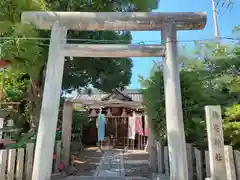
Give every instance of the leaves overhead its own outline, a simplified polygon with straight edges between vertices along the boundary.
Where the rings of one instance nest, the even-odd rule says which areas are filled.
[[[21,18],[21,13],[24,11],[64,11],[101,12],[128,11],[149,11],[157,6],[157,0],[140,1],[138,0],[89,0],[84,1],[78,0],[7,0],[5,1],[0,1],[0,38],[1,58],[6,59],[11,61],[11,67],[8,68],[10,81],[15,82],[15,76],[20,76],[23,74],[29,77],[25,87],[27,92],[22,94],[22,88],[14,85],[12,82],[10,86],[14,92],[6,95],[6,100],[11,100],[13,95],[20,99],[27,99],[24,105],[28,110],[27,115],[23,117],[29,121],[30,117],[32,122],[38,122],[41,105],[41,101],[48,55],[50,32],[37,29],[33,26],[29,24],[24,24],[20,22]],[[129,85],[132,72],[132,60],[129,58],[66,58],[62,87],[64,91],[73,90],[90,86],[108,92],[115,88]],[[126,44],[131,43],[131,36],[130,32],[124,31],[73,31],[69,30],[67,35],[68,43],[86,44],[117,43],[122,43]],[[105,41],[110,39],[111,42]]]
[[[1,44],[2,48],[2,57],[11,60],[13,63],[13,70],[16,71],[28,73],[32,79],[40,79],[44,74],[44,69],[46,65],[49,41],[47,40],[39,40],[31,39],[32,37],[49,38],[50,36],[50,31],[42,31],[35,29],[32,26],[19,23],[22,11],[34,10],[69,11],[76,11],[95,12],[100,11],[104,12],[113,11],[149,11],[157,7],[159,1],[155,0],[144,1],[134,0],[120,0],[116,1],[106,0],[89,0],[84,1],[74,0],[43,0],[39,1],[31,0],[18,0],[20,1],[11,0],[7,1],[1,1],[0,16],[1,23],[5,28],[1,29],[0,36],[7,36],[13,38],[31,38],[26,40],[18,39],[2,40]],[[110,91],[115,88],[128,85],[130,81],[131,75],[132,61],[128,58],[73,58],[72,62],[68,57],[65,64],[65,69],[63,81],[63,89],[76,88],[82,87],[90,85],[105,91]],[[103,40],[113,40],[113,43],[131,43],[131,36],[130,32],[125,32],[107,31],[103,32],[91,31],[68,31],[68,38],[73,39],[79,39],[76,41],[69,41],[69,43],[107,43]],[[85,39],[87,41],[81,41],[81,39]]]

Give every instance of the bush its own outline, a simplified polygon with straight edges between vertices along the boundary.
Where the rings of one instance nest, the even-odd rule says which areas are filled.
[[[225,110],[223,114],[223,124],[224,136],[225,144],[227,144],[232,145],[234,149],[240,149],[240,104],[235,104],[230,107],[225,108]]]

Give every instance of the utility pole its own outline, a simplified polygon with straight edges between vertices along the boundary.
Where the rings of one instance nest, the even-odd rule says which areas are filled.
[[[219,34],[218,21],[217,17],[216,4],[215,0],[212,0],[212,7],[213,13],[214,27],[214,32],[217,42],[217,48],[219,45]]]
[[[212,0],[212,7],[213,13],[214,27],[215,37],[218,38],[219,38],[219,34],[218,21],[217,16],[216,5],[215,0]]]

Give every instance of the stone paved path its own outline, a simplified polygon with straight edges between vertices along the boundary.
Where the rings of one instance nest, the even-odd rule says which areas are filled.
[[[68,177],[65,179],[63,180],[149,180],[149,178],[143,177],[126,177],[125,174],[124,163],[125,165],[124,159],[124,155],[123,151],[119,150],[113,150],[109,151],[106,151],[102,157],[99,165],[96,169],[96,170],[93,176],[72,176]]]
[[[102,158],[100,162],[100,164],[97,168],[95,174],[94,172],[94,176],[107,177],[124,177],[124,166],[123,151],[109,151],[105,152],[103,157]]]
[[[86,176],[72,176],[70,177],[69,177],[66,179],[63,180],[149,180],[149,179],[141,177],[102,177]],[[159,180],[158,178],[157,180]]]
[[[68,177],[64,180],[125,180],[124,175],[124,166],[123,151],[106,151],[101,159],[99,166],[97,167],[95,172],[93,176],[74,176]]]

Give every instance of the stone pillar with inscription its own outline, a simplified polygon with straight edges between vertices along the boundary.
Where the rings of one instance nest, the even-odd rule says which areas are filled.
[[[209,156],[211,180],[226,180],[226,171],[225,167],[224,150],[224,143],[222,125],[221,107],[219,106],[206,106],[205,108],[206,118],[207,130],[208,138]]]

